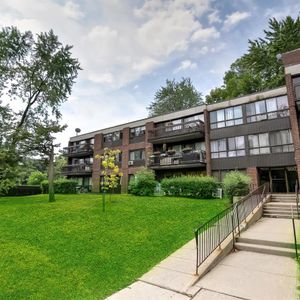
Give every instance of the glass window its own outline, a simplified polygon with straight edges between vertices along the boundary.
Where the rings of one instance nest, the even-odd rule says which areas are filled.
[[[242,109],[241,105],[236,107],[232,107],[215,111],[210,113],[210,117],[211,129],[218,128],[220,128],[228,126],[232,126],[236,125],[243,124],[242,113]]]
[[[235,137],[226,139],[222,139],[213,141],[211,141],[211,157],[214,158],[231,157],[240,156],[244,156],[245,154],[245,145],[244,136],[238,136],[240,137]]]
[[[250,155],[261,154],[275,153],[282,152],[288,152],[293,151],[294,147],[293,146],[291,134],[290,130],[284,130],[278,131],[268,133],[264,133],[255,135],[250,135],[248,136],[250,152]]]
[[[145,126],[141,126],[139,127],[131,128],[130,131],[130,136],[131,138],[139,136],[145,135]]]
[[[145,158],[145,153],[144,149],[142,149],[138,150],[130,151],[130,160],[134,161],[137,160],[144,160]]]
[[[246,106],[247,121],[248,123],[269,119],[273,119],[279,117],[285,117],[289,115],[287,96],[285,95],[286,96],[281,96],[276,98],[272,98],[265,100],[263,100],[248,104]]]
[[[274,98],[272,99],[270,99],[266,100],[267,110],[269,112],[275,111],[277,110],[277,106],[276,99]]]

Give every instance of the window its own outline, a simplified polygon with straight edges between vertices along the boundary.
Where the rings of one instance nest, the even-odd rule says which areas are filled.
[[[290,130],[284,130],[278,131],[268,133],[264,133],[255,135],[249,135],[248,137],[249,143],[250,155],[264,154],[273,153],[286,152],[290,152],[294,151],[294,149]]]
[[[267,133],[263,133],[261,134],[253,135],[249,135],[248,138],[249,143],[250,155],[261,154],[265,154],[270,153],[269,140],[269,134]]]
[[[245,143],[244,136],[237,136],[239,137],[234,137],[226,139],[222,139],[213,141],[211,141],[211,157],[214,158],[232,157],[241,156],[245,156]]]
[[[130,155],[129,156],[131,161],[140,160],[144,160],[145,158],[145,153],[144,149],[142,149],[138,150],[130,151]]]
[[[204,121],[204,117],[203,114],[198,114],[200,115],[196,115],[189,117],[185,118],[184,121],[184,128],[188,128],[199,127],[201,123],[202,122]]]
[[[117,164],[118,163],[121,163],[122,161],[122,153],[117,153],[116,156],[115,160]]]
[[[219,140],[211,141],[211,157],[214,158],[218,158],[227,157],[227,154],[226,149],[227,151],[226,143],[226,139],[221,139]]]
[[[245,154],[245,147],[244,136],[238,136],[240,137],[236,137],[225,139],[216,140],[211,142],[211,148],[212,158],[220,158],[227,157],[244,156]]]
[[[247,104],[246,107],[247,123],[250,123],[268,119],[273,119],[279,117],[284,117],[289,115],[288,104],[287,96],[285,95],[286,96],[282,96],[265,100],[263,100],[252,103]]]
[[[235,106],[237,107],[232,107],[215,111],[211,112],[210,113],[210,119],[211,129],[219,128],[243,124],[242,111],[242,106]]]
[[[243,156],[245,156],[245,145],[244,136],[240,136],[238,137],[228,138],[228,157]]]
[[[141,126],[139,127],[131,128],[130,131],[130,137],[132,138],[145,135],[145,126]]]
[[[294,79],[293,77],[293,81],[295,92],[297,102],[298,101],[300,101],[300,77],[295,77]]]
[[[172,131],[181,130],[182,128],[182,119],[176,119],[178,120],[169,121],[165,123],[165,130],[168,132]]]
[[[103,137],[104,142],[113,142],[118,141],[122,139],[122,132],[118,131],[115,132],[107,134],[106,133]]]

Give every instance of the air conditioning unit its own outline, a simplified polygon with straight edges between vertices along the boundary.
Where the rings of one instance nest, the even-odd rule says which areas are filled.
[[[131,159],[129,162],[128,160],[128,165],[131,166],[135,165],[134,164],[134,163]]]

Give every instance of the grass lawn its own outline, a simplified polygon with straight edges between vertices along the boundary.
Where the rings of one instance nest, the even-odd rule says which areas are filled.
[[[182,198],[160,197],[137,197],[129,195],[113,195],[112,202],[107,204],[107,212],[102,212],[101,199],[99,195],[83,194],[81,195],[57,195],[54,203],[47,203],[47,195],[41,195],[22,197],[8,197],[0,198],[0,299],[74,299],[102,299],[129,284],[182,245],[193,238],[193,231],[199,224],[204,222],[226,207],[226,200],[198,200]]]

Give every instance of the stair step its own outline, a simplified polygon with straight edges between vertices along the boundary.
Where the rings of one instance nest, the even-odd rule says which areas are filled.
[[[294,245],[293,243],[281,242],[279,241],[263,240],[252,238],[237,237],[237,243],[243,243],[255,245],[261,245],[275,247],[286,248],[290,249],[294,249]]]
[[[265,209],[264,208],[263,213],[273,213],[277,214],[275,213],[282,214],[290,214],[291,216],[292,212],[292,211],[287,209]],[[293,211],[293,214],[295,216],[297,215],[297,211]]]
[[[272,202],[277,202],[292,203],[296,203],[296,200],[290,199],[271,199]]]
[[[278,247],[269,246],[265,245],[257,245],[245,243],[243,243],[237,242],[239,243],[235,243],[235,245],[236,249],[241,250],[253,252],[268,254],[282,256],[291,257],[295,257],[295,250],[293,249]]]
[[[263,217],[272,218],[287,219],[292,219],[292,216],[285,215],[271,214],[263,214]]]

